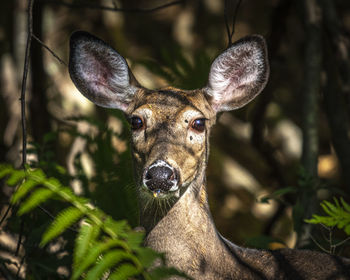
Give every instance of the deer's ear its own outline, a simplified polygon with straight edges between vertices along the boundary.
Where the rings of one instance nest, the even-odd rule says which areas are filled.
[[[267,82],[269,74],[269,67],[267,59],[267,52],[265,40],[260,36],[254,35],[242,39],[236,42],[229,48],[215,59],[210,69],[209,80],[206,92],[209,96],[210,103],[216,112],[225,111],[236,109],[241,107],[248,103],[258,95],[263,89]]]
[[[114,49],[98,38],[86,32],[78,31],[71,35],[70,45],[69,71],[71,78],[75,85],[82,94],[97,105],[109,108],[117,108],[125,111],[138,88],[130,83],[131,79],[134,79],[124,58],[117,53]]]

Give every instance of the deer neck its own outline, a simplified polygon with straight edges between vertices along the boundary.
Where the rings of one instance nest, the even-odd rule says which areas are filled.
[[[230,253],[216,229],[210,213],[207,197],[206,187],[204,183],[204,177],[203,174],[201,180],[194,181],[180,198],[165,212],[151,223],[148,217],[151,216],[149,212],[141,216],[141,222],[147,231],[145,245],[150,247],[157,251],[166,253],[167,258],[169,265],[177,267],[181,270],[192,275],[198,271],[201,271],[202,266],[213,272],[217,269],[234,265],[233,263],[224,263],[223,259],[227,262],[233,262]]]

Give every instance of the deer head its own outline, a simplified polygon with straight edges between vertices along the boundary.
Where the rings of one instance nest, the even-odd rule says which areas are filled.
[[[101,40],[85,32],[78,31],[72,35],[69,69],[72,80],[81,93],[97,105],[109,108],[115,108],[123,111],[130,123],[132,134],[132,148],[135,170],[135,178],[142,198],[147,200],[154,199],[171,199],[175,201],[190,187],[194,191],[204,183],[204,171],[207,164],[209,146],[208,142],[210,129],[215,122],[217,112],[237,109],[247,104],[261,92],[267,82],[269,71],[265,41],[261,36],[250,36],[239,40],[217,57],[212,64],[207,85],[203,88],[189,91],[169,87],[164,89],[150,90],[140,86],[132,74],[125,59],[110,46]]]

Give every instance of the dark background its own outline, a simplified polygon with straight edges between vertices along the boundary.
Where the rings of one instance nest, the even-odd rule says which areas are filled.
[[[319,206],[320,201],[341,196],[349,202],[350,188],[350,58],[350,2],[346,0],[265,0],[243,0],[237,12],[233,41],[250,34],[262,34],[267,40],[271,73],[268,85],[258,98],[243,109],[222,114],[211,136],[211,152],[207,174],[210,206],[217,227],[224,236],[240,245],[274,249],[282,246],[320,249],[310,236],[329,251],[331,235],[333,244],[345,239],[346,235],[340,230],[308,225],[302,222],[314,213],[322,213]],[[131,180],[132,170],[128,150],[128,128],[120,112],[98,108],[79,94],[70,80],[67,67],[44,48],[43,43],[68,64],[69,35],[76,30],[84,30],[94,34],[109,43],[127,59],[135,76],[142,85],[149,88],[157,88],[169,85],[187,89],[205,87],[211,61],[230,44],[225,24],[231,28],[238,1],[208,0],[203,1],[187,0],[152,12],[148,9],[165,5],[165,1],[138,1],[134,0],[102,1],[43,0],[33,2],[33,34],[44,43],[32,38],[31,57],[26,93],[26,130],[28,139],[27,163],[43,168],[49,175],[58,177],[77,192],[92,199],[95,204],[117,219],[127,218],[132,226],[137,226],[137,209]],[[20,99],[27,32],[27,0],[5,0],[0,11],[0,161],[20,166],[22,143]],[[5,259],[15,263],[23,261],[25,268],[19,276],[24,277],[25,270],[37,280],[58,273],[63,278],[69,275],[69,245],[65,246],[60,252],[37,250],[36,246],[44,227],[61,207],[53,203],[26,217],[18,218],[12,209],[6,213],[13,188],[2,186],[0,190],[1,215],[0,236],[0,269],[16,271],[16,266]],[[349,241],[336,248],[336,253],[349,257]],[[261,199],[274,193],[268,203],[262,203]],[[16,257],[18,238],[23,242]],[[60,173],[57,165],[61,165],[68,170]],[[107,11],[100,6],[110,7],[118,11]],[[65,237],[68,243],[74,235]]]

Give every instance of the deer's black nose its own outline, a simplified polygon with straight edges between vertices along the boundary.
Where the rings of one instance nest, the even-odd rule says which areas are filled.
[[[171,190],[175,190],[177,186],[177,178],[176,171],[170,165],[163,161],[158,161],[149,166],[144,175],[144,180],[143,178],[144,183],[150,191],[155,191],[159,190],[163,192],[167,192]]]

